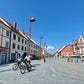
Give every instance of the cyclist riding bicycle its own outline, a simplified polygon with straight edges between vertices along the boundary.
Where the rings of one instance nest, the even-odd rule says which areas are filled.
[[[19,67],[19,63],[20,64],[22,59],[21,59],[19,55],[17,59],[16,60]]]
[[[30,65],[32,56],[30,56],[27,52],[27,55],[24,59],[27,65],[28,62],[28,66],[30,69]]]

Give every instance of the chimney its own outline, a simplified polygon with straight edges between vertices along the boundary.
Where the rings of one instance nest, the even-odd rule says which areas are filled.
[[[80,35],[80,38],[82,38],[82,35]]]
[[[22,30],[23,35],[24,34],[24,30]]]
[[[26,38],[27,37],[27,33],[25,33]]]
[[[13,26],[16,30],[16,22],[14,22],[14,26]]]

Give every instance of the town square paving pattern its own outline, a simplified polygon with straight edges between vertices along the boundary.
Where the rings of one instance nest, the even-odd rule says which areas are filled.
[[[67,70],[69,69],[64,69],[67,68],[67,66],[69,66],[70,65],[70,67],[68,67],[68,68],[71,68],[72,65],[72,70],[75,70],[73,68],[74,67],[74,64],[77,65],[77,64],[74,63],[74,64],[71,65],[70,63],[69,64],[67,62],[62,62],[61,60],[56,60],[52,58],[51,59],[48,58],[46,59],[48,61],[45,63],[43,62],[43,60],[40,61],[40,60],[34,60],[34,61],[32,61],[32,65],[33,67],[32,67],[32,71],[31,72],[27,72],[25,74],[21,74],[19,69],[17,71],[14,71],[12,70],[12,65],[13,65],[13,63],[12,64],[0,65],[0,84],[84,84],[84,76],[83,75],[81,76],[81,75],[76,75],[76,73],[75,74],[72,74],[72,72],[69,73]],[[83,64],[80,64],[79,62],[78,66],[82,67]],[[83,70],[80,70],[80,69],[83,69],[83,68],[80,68],[78,67],[79,68],[79,72],[83,71]],[[82,74],[84,74],[83,72]],[[81,65],[81,66],[80,65]],[[66,66],[66,67],[65,66]],[[76,68],[77,69],[77,68]],[[71,70],[70,70],[71,71]],[[77,71],[78,72],[78,71]],[[80,74],[80,73],[79,74]]]

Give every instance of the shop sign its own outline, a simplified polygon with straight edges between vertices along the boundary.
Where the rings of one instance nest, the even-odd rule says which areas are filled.
[[[4,49],[0,49],[0,52],[6,52],[8,51]]]
[[[8,51],[4,49],[3,51],[2,49],[2,52],[6,52]]]

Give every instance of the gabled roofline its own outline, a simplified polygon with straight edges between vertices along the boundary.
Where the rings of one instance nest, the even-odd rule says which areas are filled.
[[[73,46],[72,44],[69,44],[63,48],[60,52],[64,50],[66,47],[70,45]]]
[[[4,19],[1,17],[0,18],[1,20],[6,23],[6,25],[13,28],[13,26]]]
[[[16,28],[16,29],[9,23],[4,19],[1,17],[0,18],[0,22],[7,26],[8,27],[13,31],[17,33],[23,37],[28,40],[29,38],[29,36],[26,37],[25,35]],[[38,46],[39,47],[40,47],[35,41],[31,39],[31,42]]]
[[[78,39],[74,41],[73,40],[73,44],[77,44],[78,43]]]

